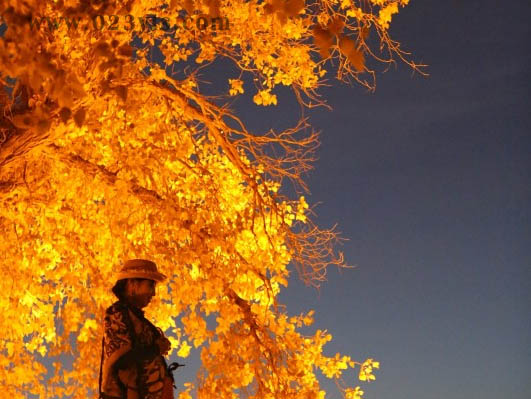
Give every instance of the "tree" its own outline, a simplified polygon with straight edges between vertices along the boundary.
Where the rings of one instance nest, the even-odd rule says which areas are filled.
[[[390,18],[409,0],[283,0],[59,1],[45,2],[30,0],[2,2],[0,12],[7,27],[0,41],[1,84],[0,155],[1,302],[0,383],[5,396],[17,398],[30,393],[45,397],[87,398],[97,386],[102,311],[113,301],[109,284],[119,259],[142,256],[154,260],[171,279],[147,314],[171,336],[175,352],[185,358],[191,346],[201,347],[202,370],[179,397],[218,398],[324,398],[315,371],[335,379],[347,398],[361,397],[360,387],[350,388],[340,380],[345,369],[359,367],[360,380],[373,380],[372,368],[379,365],[371,359],[361,363],[343,355],[325,357],[321,348],[332,337],[324,330],[304,337],[300,326],[311,325],[313,312],[292,316],[275,300],[282,286],[286,287],[291,263],[305,282],[318,287],[330,265],[347,266],[334,246],[339,237],[335,230],[316,227],[303,195],[290,199],[279,190],[290,180],[302,193],[307,189],[301,177],[311,166],[318,139],[303,114],[295,127],[281,132],[251,133],[222,101],[244,92],[244,84],[255,84],[254,102],[259,106],[277,105],[274,89],[281,84],[291,88],[304,109],[325,104],[316,91],[337,60],[336,77],[374,89],[375,65],[389,65],[399,58],[416,70],[420,69],[388,34]],[[198,81],[201,70],[221,58],[232,61],[242,74],[228,78],[226,95],[211,99],[200,92]],[[55,358],[63,353],[76,355],[71,371]],[[45,381],[44,357],[55,359],[53,376]],[[165,63],[157,64],[148,57],[151,48],[161,50]],[[186,78],[176,79],[169,70],[188,67]]]

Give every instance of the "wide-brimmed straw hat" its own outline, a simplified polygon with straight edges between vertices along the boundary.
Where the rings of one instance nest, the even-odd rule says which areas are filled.
[[[155,263],[149,260],[143,259],[130,259],[125,262],[121,270],[117,273],[115,277],[115,281],[132,278],[140,278],[153,280],[158,282],[162,282],[166,279],[166,275],[158,272],[157,267]]]

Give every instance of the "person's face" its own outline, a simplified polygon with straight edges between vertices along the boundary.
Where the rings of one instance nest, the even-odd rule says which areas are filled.
[[[130,299],[137,307],[142,308],[146,307],[150,302],[152,298],[155,294],[155,290],[156,282],[152,280],[146,279],[132,279],[128,281],[127,293]]]

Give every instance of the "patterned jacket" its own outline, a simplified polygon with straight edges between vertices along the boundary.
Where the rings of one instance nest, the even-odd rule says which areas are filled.
[[[146,319],[143,311],[120,300],[111,305],[106,311],[104,322],[103,360],[101,378],[101,385],[102,397],[106,399],[164,399],[163,387],[167,392],[170,375],[166,362],[155,342],[161,336],[162,332]]]

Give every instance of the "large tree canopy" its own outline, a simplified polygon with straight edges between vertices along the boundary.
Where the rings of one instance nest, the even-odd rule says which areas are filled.
[[[360,380],[372,380],[373,360],[358,362],[345,355],[324,356],[322,346],[332,338],[325,330],[303,336],[301,327],[312,323],[312,313],[290,316],[276,298],[293,265],[306,283],[318,286],[330,265],[345,266],[342,255],[333,249],[338,237],[334,230],[321,229],[313,223],[304,196],[289,198],[280,192],[287,180],[306,190],[301,174],[310,168],[318,138],[304,118],[287,131],[252,132],[223,104],[202,94],[198,84],[200,70],[225,57],[241,72],[236,76],[227,76],[225,99],[253,88],[253,101],[260,106],[277,105],[275,88],[281,84],[292,89],[303,108],[323,104],[317,91],[327,73],[374,89],[376,68],[401,60],[418,69],[387,32],[391,19],[409,0],[167,0],[92,1],[88,0],[8,0],[0,3],[4,34],[0,39],[0,103],[3,111],[0,115],[0,298],[3,310],[0,316],[0,387],[5,397],[21,398],[30,393],[46,398],[60,397],[87,398],[97,387],[103,310],[114,300],[110,291],[113,273],[123,259],[139,257],[151,258],[170,279],[146,314],[171,336],[175,354],[186,358],[192,345],[201,348],[201,370],[179,398],[325,398],[315,373],[320,370],[327,378],[334,378],[347,398],[359,398],[362,392],[353,382],[340,379],[347,368],[357,368]],[[152,62],[148,53],[153,46],[160,49],[165,63]],[[63,366],[58,355],[75,355],[72,369]],[[45,358],[54,359],[52,377],[46,379]],[[189,68],[182,79],[172,77],[171,70]]]

